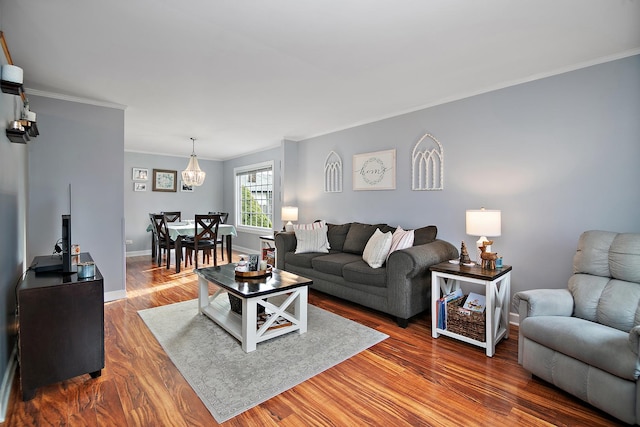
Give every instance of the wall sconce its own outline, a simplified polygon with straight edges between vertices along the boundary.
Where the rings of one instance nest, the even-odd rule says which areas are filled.
[[[487,236],[492,237],[501,235],[501,210],[489,210],[482,208],[479,210],[466,210],[466,234],[473,236],[481,236],[476,242],[477,255],[476,262],[479,262],[480,258],[480,251],[478,248],[488,241]],[[486,248],[486,252],[491,252],[491,247],[489,244]]]
[[[283,228],[283,230],[288,231],[293,231],[293,226],[292,221],[298,221],[298,207],[290,206],[283,206],[281,212],[281,217],[283,222],[288,221]]]

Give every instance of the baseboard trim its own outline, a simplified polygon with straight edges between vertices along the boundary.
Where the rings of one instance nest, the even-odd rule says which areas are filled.
[[[3,376],[2,383],[0,386],[0,423],[5,422],[7,409],[14,377],[17,369],[17,341],[14,346],[8,361],[7,367]]]
[[[519,326],[519,315],[518,313],[510,312],[509,315],[509,323],[514,325]]]
[[[238,252],[242,254],[255,254],[260,252],[255,249],[256,248],[248,248],[234,245],[233,247],[233,251],[236,252]],[[225,249],[225,255],[226,253],[226,247]]]
[[[126,290],[120,290],[116,291],[104,292],[104,302],[108,302],[117,300],[122,299],[126,299],[127,295]]]
[[[149,249],[150,250],[132,251],[127,251],[126,253],[126,257],[141,256],[146,255],[151,256],[151,250]]]

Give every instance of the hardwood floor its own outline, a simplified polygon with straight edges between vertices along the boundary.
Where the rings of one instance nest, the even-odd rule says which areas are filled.
[[[539,379],[535,379],[517,364],[517,329],[512,327],[511,338],[500,343],[493,358],[487,358],[482,349],[444,337],[431,339],[430,320],[426,314],[413,319],[406,329],[399,328],[391,317],[314,291],[309,296],[310,303],[388,334],[389,338],[367,350],[248,411],[226,422],[224,426],[485,426],[502,425],[549,426],[611,426],[619,424],[616,420]],[[14,382],[4,426],[209,426],[217,423],[175,367],[137,314],[138,310],[197,298],[196,277],[189,268],[179,273],[153,264],[149,256],[127,258],[127,299],[105,303],[105,331],[106,365],[101,377],[93,379],[86,375],[38,389],[34,399],[23,403],[19,396],[18,373]]]

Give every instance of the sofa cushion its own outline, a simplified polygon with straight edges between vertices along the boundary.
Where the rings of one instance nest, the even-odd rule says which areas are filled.
[[[375,227],[381,230],[381,232],[385,233],[389,232],[393,233],[394,231],[395,233],[396,227],[393,227],[386,224],[377,224],[373,227]]]
[[[386,287],[387,285],[386,281],[387,276],[385,267],[379,268],[371,268],[364,260],[360,259],[359,261],[346,264],[343,268],[342,274],[345,280],[355,283],[378,287]]]
[[[331,249],[342,252],[345,240],[351,224],[347,223],[348,224],[335,225],[337,224],[328,224],[328,231],[327,235],[330,246]]]
[[[609,267],[613,278],[624,281],[640,283],[640,233],[621,233],[617,235],[612,243],[609,253]]]
[[[435,241],[437,234],[437,226],[433,225],[428,226],[417,229],[414,230],[414,241],[413,245],[416,246],[426,244]]]
[[[574,317],[550,316],[525,317],[520,326],[523,336],[540,344],[616,376],[634,381],[640,376],[640,368],[637,364],[637,357],[630,348],[628,344],[628,333],[590,321]]]
[[[379,228],[376,230],[367,243],[364,249],[362,258],[371,268],[380,268],[384,263],[391,247],[392,239],[392,233],[390,232],[382,233]]]
[[[353,253],[361,256],[367,243],[375,231],[378,227],[375,225],[364,224],[355,222],[350,225],[343,248],[343,252]]]
[[[592,230],[582,233],[579,239],[576,253],[573,260],[573,273],[583,273],[596,276],[611,277],[609,269],[609,250],[613,241],[618,233]]]
[[[331,253],[333,254],[323,255],[318,257],[314,257],[311,261],[311,265],[313,269],[327,274],[332,274],[338,276],[342,276],[344,266],[352,262],[361,261],[361,257],[355,254],[341,253]]]
[[[285,265],[292,265],[300,267],[308,268],[312,268],[312,260],[317,257],[327,255],[323,253],[308,253],[296,254],[293,252],[288,252],[284,254],[285,261]]]
[[[637,324],[640,317],[640,284],[586,274],[575,274],[569,278],[568,288],[574,298],[574,316],[616,328],[622,331],[628,332]]]

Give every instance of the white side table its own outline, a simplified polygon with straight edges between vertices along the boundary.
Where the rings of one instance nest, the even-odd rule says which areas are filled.
[[[272,234],[273,235],[268,235],[260,236],[260,259],[263,260],[265,259],[265,249],[273,249],[275,255],[275,236]],[[274,260],[273,264],[275,267],[275,257],[274,255]]]
[[[437,338],[442,334],[486,349],[486,355],[490,357],[494,356],[496,344],[503,338],[507,339],[509,335],[509,312],[510,290],[510,279],[512,267],[507,265],[493,270],[484,269],[476,265],[471,267],[445,262],[430,267],[432,274],[432,337]],[[486,340],[484,342],[444,329],[437,328],[437,316],[435,312],[436,305],[441,296],[460,288],[463,282],[466,288],[483,286],[486,299],[485,311],[486,315],[485,320]]]

